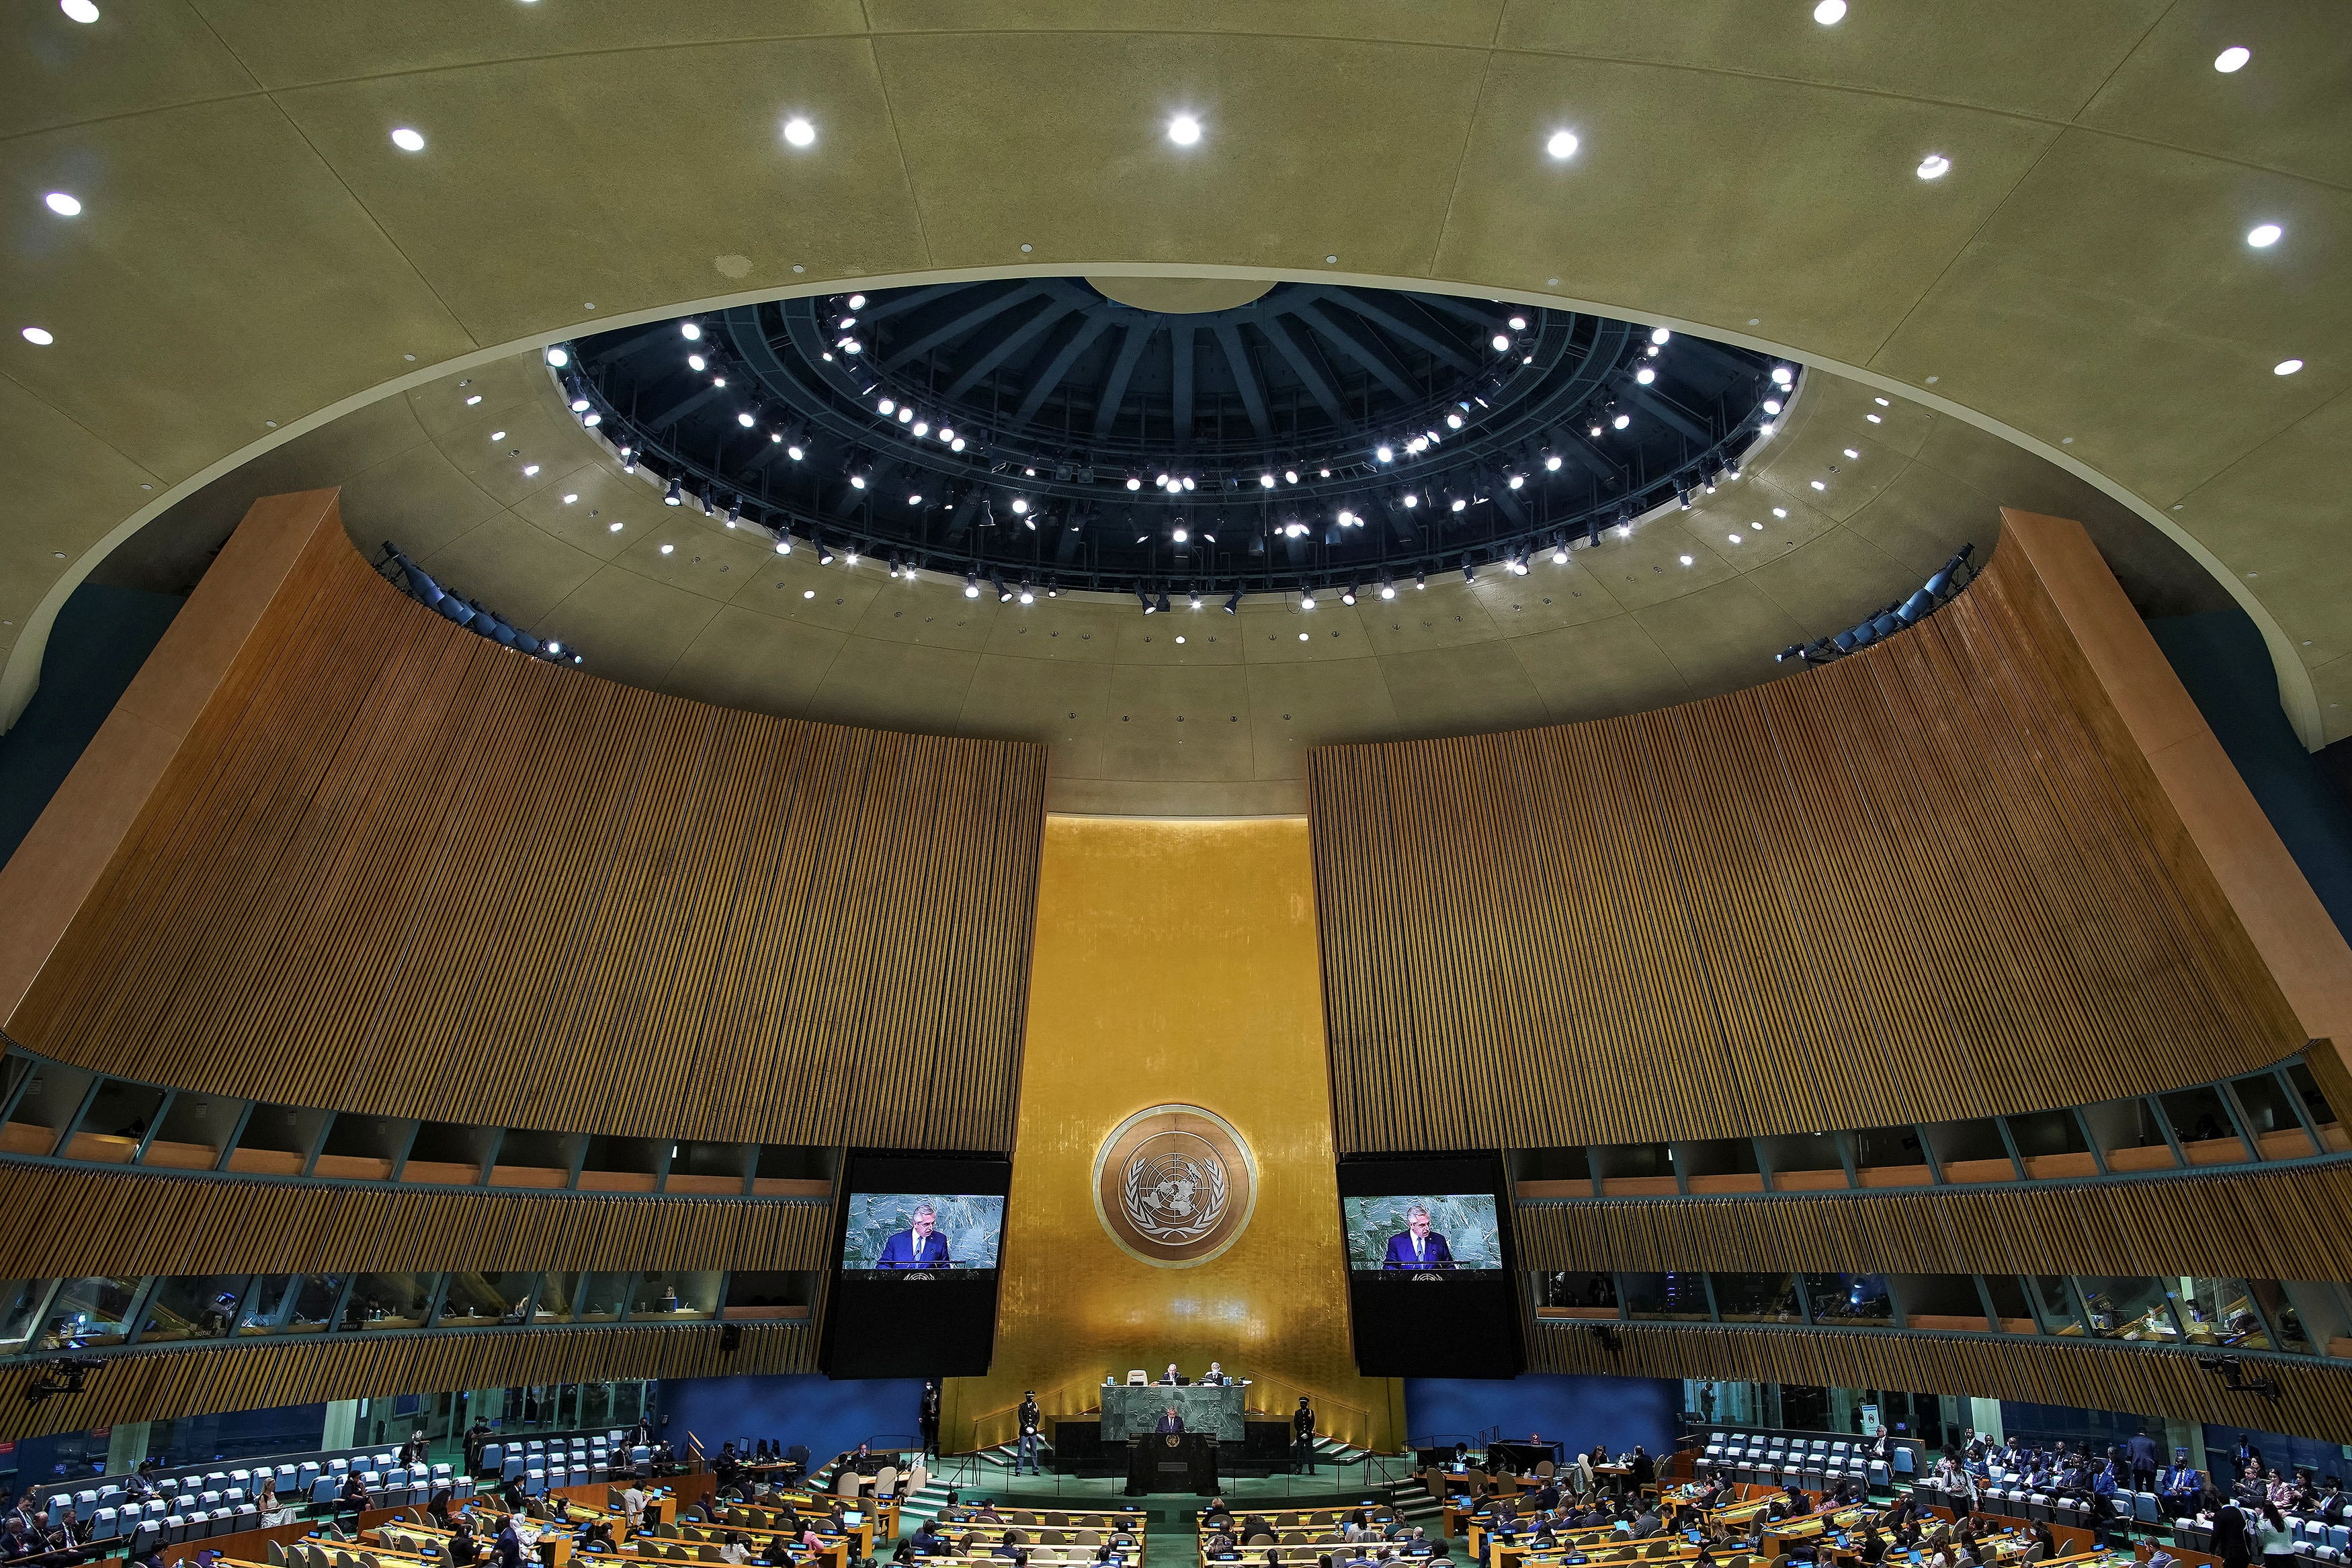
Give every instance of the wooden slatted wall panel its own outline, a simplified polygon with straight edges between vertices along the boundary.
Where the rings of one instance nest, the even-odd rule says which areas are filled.
[[[481,1386],[803,1372],[814,1370],[816,1335],[805,1325],[741,1324],[741,1343],[734,1353],[721,1352],[719,1326],[455,1332],[378,1341],[243,1344],[111,1357],[90,1374],[84,1393],[26,1406],[20,1393],[34,1369],[23,1365],[0,1369],[0,1402],[11,1412],[11,1436],[26,1436],[197,1414]]]
[[[1516,1206],[1518,1245],[1526,1266],[1547,1270],[1614,1270],[1648,1272],[1691,1269],[1775,1272],[1805,1269],[1912,1273],[2042,1272],[2116,1276],[2209,1275],[2280,1279],[2352,1279],[2352,1243],[2338,1218],[2352,1210],[2352,1166],[2328,1166],[1959,1192],[1920,1191],[1526,1203]]]
[[[72,1259],[74,1267],[95,1273],[152,1274],[236,1272],[594,1270],[810,1270],[824,1268],[829,1252],[832,1204],[818,1202],[312,1186],[136,1172],[93,1172],[0,1161],[0,1211],[8,1215],[25,1258]]]
[[[2275,1406],[2252,1394],[2226,1392],[2219,1376],[2198,1369],[2194,1355],[2045,1339],[2016,1344],[1993,1338],[1825,1330],[1751,1330],[1707,1325],[1612,1324],[1622,1348],[1606,1351],[1589,1328],[1544,1324],[1534,1327],[1530,1369],[1559,1373],[1766,1381],[1804,1385],[1891,1388],[2005,1399],[2248,1426],[2338,1441],[2352,1426],[2352,1372],[2324,1364],[2249,1363],[2249,1373],[2277,1379],[2283,1397]]]
[[[2273,1062],[2305,1044],[2271,979],[2166,867],[2154,829],[2135,815],[2086,719],[2065,700],[2047,651],[2014,612],[2016,562],[2006,553],[1960,598],[1919,626],[1864,654],[1753,690],[1628,717],[1472,737],[1310,749],[1310,804],[1338,1133],[1343,1151],[1558,1145],[1801,1131],[2024,1111],[2177,1085]]]
[[[1009,1148],[1043,814],[1044,750],[1034,745],[893,734],[773,718],[652,694],[535,662],[448,624],[380,581],[338,537],[337,556],[272,609],[8,1030],[26,1044],[80,1065],[221,1092],[391,1114],[640,1135],[977,1149]]]

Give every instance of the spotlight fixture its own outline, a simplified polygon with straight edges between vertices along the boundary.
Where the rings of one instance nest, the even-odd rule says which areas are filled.
[[[779,530],[775,541],[775,553],[780,556],[788,556],[793,552],[791,537],[788,531]]]
[[[1470,556],[1465,552],[1461,559],[1460,569],[1466,582],[1475,582],[1475,571]]]
[[[1580,147],[1579,138],[1571,131],[1563,129],[1552,131],[1546,143],[1546,150],[1549,156],[1556,160],[1564,161],[1572,157]]]
[[[977,570],[968,570],[962,595],[968,599],[978,599],[980,592]]]
[[[1299,609],[1304,612],[1312,612],[1316,607],[1316,601],[1311,587],[1302,585],[1300,592]]]
[[[1546,451],[1543,455],[1543,466],[1547,472],[1558,472],[1561,466],[1563,459],[1556,453]],[[1598,427],[1595,427],[1595,434],[1598,434]]]
[[[1170,120],[1167,131],[1168,140],[1180,146],[1195,145],[1201,139],[1202,126],[1197,117],[1189,113],[1179,113]]]
[[[1237,587],[1226,600],[1223,607],[1227,614],[1236,614],[1244,598],[1244,591]]]
[[[1613,428],[1621,431],[1626,429],[1630,424],[1630,415],[1621,413],[1614,417],[1611,423]]]
[[[1785,363],[1774,367],[1770,373],[1770,380],[1777,385],[1786,388],[1792,384],[1794,374],[1793,369]]]
[[[1676,485],[1676,497],[1679,509],[1685,511],[1692,509],[1693,502],[1688,486],[1686,482]]]
[[[990,575],[990,581],[995,591],[999,603],[1009,601],[1013,598],[1013,592],[1006,585],[1001,572],[992,571]]]
[[[1259,484],[1264,488],[1270,489],[1275,487],[1276,482],[1274,474],[1270,471],[1260,474]]]
[[[791,145],[797,148],[808,148],[816,139],[815,128],[807,118],[795,116],[786,120],[782,128],[782,138]]]
[[[703,334],[700,326],[696,321],[688,320],[682,323],[680,327],[681,335],[689,341],[699,340]]]
[[[1168,613],[1171,608],[1169,597],[1164,591],[1158,597],[1154,608],[1158,613]]]
[[[726,526],[731,528],[738,527],[740,521],[743,507],[742,499],[739,495],[731,503],[726,519]]]
[[[1137,597],[1142,605],[1144,613],[1148,616],[1156,612],[1156,607],[1147,589],[1139,586],[1135,591]]]
[[[1396,596],[1396,591],[1392,580],[1385,576],[1381,580],[1379,586],[1379,595],[1384,601],[1392,601]]]
[[[1020,581],[1016,596],[1018,602],[1023,605],[1028,605],[1034,602],[1034,594],[1031,582],[1026,578]],[[908,575],[912,575],[911,570]]]
[[[544,356],[546,363],[551,367],[560,369],[568,365],[570,359],[568,351],[560,345],[548,347]],[[51,206],[55,207],[58,198],[54,195],[50,198]],[[79,204],[75,204],[74,211],[79,211]]]
[[[1377,461],[1384,464],[1393,461],[1394,454],[1393,448],[1385,443],[1375,448],[1375,456]]]
[[[665,505],[675,507],[682,505],[682,487],[679,480],[672,477],[667,484],[663,499]]]
[[[1634,379],[1638,384],[1646,386],[1654,383],[1656,378],[1656,373],[1654,368],[1644,364],[1636,371]]]
[[[1189,608],[1196,612],[1202,608],[1202,597],[1200,591],[1196,588],[1189,591],[1188,596]]]
[[[1125,487],[1131,492],[1139,490],[1142,483],[1139,476],[1131,471],[1127,476],[1125,483]]]
[[[1426,571],[1422,570],[1416,570],[1414,582],[1414,586],[1417,591],[1426,590]]]
[[[1357,587],[1352,580],[1343,590],[1340,601],[1345,605],[1352,607],[1357,601]]]

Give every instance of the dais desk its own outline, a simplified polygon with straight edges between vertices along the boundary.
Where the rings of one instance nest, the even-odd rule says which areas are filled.
[[[1220,1442],[1240,1443],[1245,1438],[1244,1387],[1237,1383],[1221,1385],[1106,1385],[1101,1389],[1101,1441],[1106,1448],[1124,1442],[1129,1436],[1151,1434],[1168,1407],[1174,1405],[1188,1432],[1212,1432]]]

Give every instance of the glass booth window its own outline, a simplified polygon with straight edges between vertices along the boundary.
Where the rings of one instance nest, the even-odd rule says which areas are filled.
[[[2210,1277],[2184,1277],[2176,1281],[2187,1335],[2190,1343],[2254,1349],[2270,1349],[2269,1340],[2245,1281]]]
[[[42,1348],[85,1348],[122,1343],[129,1332],[127,1318],[141,1281],[135,1279],[103,1277],[64,1281],[48,1312],[49,1322]]]
[[[477,1272],[458,1272],[450,1277],[437,1325],[441,1327],[486,1327],[521,1323],[529,1316],[531,1288],[539,1276],[530,1273],[483,1274]]]
[[[239,1335],[264,1334],[274,1332],[279,1327],[292,1296],[292,1289],[299,1280],[299,1276],[268,1276],[256,1281],[246,1302],[237,1331]]]
[[[282,1331],[292,1334],[325,1332],[343,1293],[346,1276],[304,1276],[293,1295],[291,1310],[284,1321]]]
[[[1832,1326],[1888,1326],[1894,1323],[1894,1308],[1885,1275],[1808,1273],[1803,1277],[1815,1323]]]
[[[32,1336],[42,1301],[48,1291],[49,1281],[45,1279],[0,1281],[0,1353],[21,1351]]]
[[[583,1322],[608,1322],[620,1321],[626,1297],[626,1290],[632,1276],[620,1273],[595,1273],[588,1276],[586,1287],[583,1293],[577,1321]]]
[[[354,1281],[343,1324],[344,1329],[387,1330],[423,1328],[430,1308],[430,1296],[435,1276],[428,1274],[365,1274]]]
[[[629,1321],[668,1319],[687,1320],[708,1319],[715,1315],[719,1276],[717,1272],[672,1272],[649,1274],[640,1277],[632,1289],[629,1303]]]
[[[229,1335],[248,1279],[243,1275],[173,1277],[158,1281],[146,1307],[139,1337],[141,1344],[169,1341],[215,1339]]]
[[[1802,1322],[1803,1315],[1793,1274],[1715,1273],[1712,1278],[1720,1321],[1748,1322]]]
[[[2164,1285],[2158,1280],[2131,1277],[2081,1277],[2076,1281],[2089,1315],[2088,1325],[2093,1338],[2176,1343],[2180,1338]]]
[[[1708,1322],[1712,1316],[1704,1276],[1697,1272],[1620,1274],[1628,1315],[1634,1319]]]

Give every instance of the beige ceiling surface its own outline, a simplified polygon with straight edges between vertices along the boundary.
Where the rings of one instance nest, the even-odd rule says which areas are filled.
[[[1449,570],[1385,602],[1368,591],[1351,609],[1329,592],[1308,612],[1291,596],[1261,596],[1228,617],[1217,600],[1146,618],[1131,597],[1077,593],[1024,605],[965,597],[958,576],[897,579],[875,559],[822,565],[807,543],[779,558],[766,535],[663,504],[648,472],[624,473],[605,443],[576,425],[536,350],[526,350],[347,414],[212,484],[124,545],[100,571],[107,580],[168,589],[191,580],[255,495],[340,485],[348,530],[365,551],[392,541],[449,588],[583,653],[590,674],[758,711],[918,730],[1033,739],[1048,746],[1051,799],[1057,809],[1161,814],[1247,814],[1303,810],[1303,747],[1309,744],[1441,735],[1629,712],[1790,674],[1771,654],[1843,627],[1912,591],[1963,542],[1990,550],[2003,502],[2084,517],[2144,607],[2175,611],[2227,605],[2226,594],[2183,553],[2090,485],[1964,422],[1824,371],[1813,371],[1742,479],[1648,517],[1560,565],[1539,554],[1524,578],[1488,565],[1474,585]]]
[[[1511,723],[1721,688],[1766,641],[1819,632],[1896,590],[1986,507],[2054,484],[1976,425],[2068,465],[2192,550],[2265,630],[2290,716],[2313,745],[2352,731],[2351,559],[2340,545],[2352,423],[2352,19],[2318,0],[1855,0],[1840,26],[1816,26],[1803,0],[420,0],[357,8],[296,0],[106,0],[93,26],[23,0],[0,12],[0,455],[12,481],[0,522],[0,715],[19,712],[63,595],[137,527],[274,442],[395,391],[332,436],[356,462],[352,495],[397,497],[461,587],[610,644],[598,668],[759,706],[1055,738],[1069,779],[1173,779],[1133,737],[1183,715],[1181,779],[1249,798],[1294,787],[1298,745],[1327,734]],[[433,401],[461,372],[509,380],[520,438],[553,444],[563,432],[520,369],[486,367],[528,343],[706,302],[941,272],[1320,277],[1574,303],[1774,347],[1906,399],[1916,456],[1826,382],[1749,497],[1778,485],[1800,502],[1775,542],[1735,549],[1672,518],[1553,576],[1426,593],[1427,612],[1323,617],[1303,650],[1271,607],[1173,658],[1139,617],[1056,601],[1045,616],[933,615],[917,638],[887,579],[843,580],[798,609],[725,538],[647,559],[642,532],[600,539],[485,454],[463,457],[464,423]],[[1161,133],[1180,108],[1202,117],[1202,143],[1178,150]],[[1862,451],[1819,496],[1796,466]],[[819,127],[804,151],[777,134],[793,113]],[[1582,138],[1568,163],[1542,153],[1554,128]],[[58,188],[87,204],[70,221],[39,204]],[[2267,252],[2242,243],[2257,221],[2287,229]],[[2230,43],[2254,52],[2234,76],[2210,63]],[[387,141],[400,123],[429,138],[415,156]],[[1931,152],[1954,164],[1932,183],[1911,172]],[[2147,548],[2103,528],[2111,557]]]

